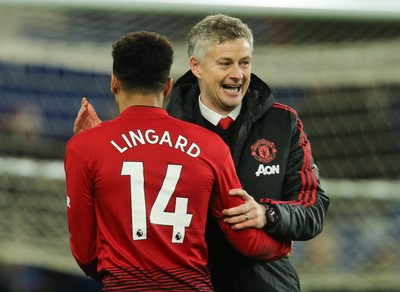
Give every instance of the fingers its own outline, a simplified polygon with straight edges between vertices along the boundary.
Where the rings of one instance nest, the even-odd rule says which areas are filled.
[[[83,97],[81,102],[81,106],[78,112],[77,118],[75,119],[79,119],[87,109],[88,108],[88,104],[89,104],[86,98],[84,97]]]
[[[260,228],[264,227],[266,223],[265,208],[264,206],[257,203],[252,196],[251,196],[245,191],[241,189],[234,189],[230,191],[230,195],[237,195],[241,196],[244,200],[244,204],[231,208],[223,210],[222,213],[224,217],[223,221],[231,226],[232,229],[237,230],[251,227],[256,228]]]
[[[257,228],[258,224],[258,220],[257,218],[253,218],[251,213],[245,213],[238,216],[227,218],[224,219],[224,222],[230,225],[233,230],[239,230],[247,228]]]
[[[83,97],[81,102],[81,106],[82,106],[87,103],[88,103],[87,98],[85,97]]]
[[[239,196],[244,200],[244,204],[238,206],[223,210],[222,214],[226,216],[234,216],[246,213],[255,208],[257,204],[252,196],[249,195],[245,190],[241,189],[233,189],[229,191],[229,195],[234,195]]]
[[[81,106],[79,110],[76,118],[74,124],[73,128],[74,134],[75,134],[83,130],[84,124],[88,116],[88,106],[89,104],[86,98],[87,97],[83,97],[81,102]]]
[[[248,206],[247,208],[246,204],[243,204],[241,205],[227,209],[224,209],[222,212],[223,215],[226,216],[235,216],[243,214],[249,211]]]
[[[81,105],[80,109],[78,113],[78,117],[79,116],[79,112],[80,112],[87,109],[89,103],[88,102],[86,97],[83,97],[81,101]]]
[[[93,121],[93,122],[97,123],[101,123],[101,121],[96,112],[93,106],[89,103],[87,103],[87,105],[88,113],[90,117]]]
[[[229,191],[229,192],[230,195],[234,195],[242,197],[244,200],[252,198],[245,190],[241,189],[233,189]]]
[[[248,212],[246,213],[242,213],[235,216],[229,217],[225,217],[223,220],[224,222],[232,225],[233,224],[243,223],[244,222],[251,221],[256,216],[252,216],[252,212]]]
[[[86,97],[83,97],[81,103],[81,107],[75,120],[73,129],[75,134],[84,130],[92,128],[98,125],[102,122],[98,116],[94,108],[88,101]]]

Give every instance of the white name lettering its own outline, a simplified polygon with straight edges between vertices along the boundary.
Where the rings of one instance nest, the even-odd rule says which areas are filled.
[[[190,143],[186,137],[179,135],[174,139],[173,139],[168,131],[164,131],[163,133],[159,134],[153,129],[147,129],[144,133],[140,130],[133,131],[129,131],[129,135],[123,134],[121,136],[122,139],[118,138],[110,141],[110,142],[121,154],[130,149],[138,146],[139,144],[144,145],[147,143],[152,145],[156,144],[173,148],[187,154],[192,157],[198,157],[201,152],[200,147],[194,143]]]
[[[280,165],[268,165],[264,166],[263,164],[260,164],[256,173],[255,174],[257,177],[261,175],[270,175],[279,174],[280,171],[279,166]]]

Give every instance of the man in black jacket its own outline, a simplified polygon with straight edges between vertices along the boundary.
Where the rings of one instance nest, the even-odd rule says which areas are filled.
[[[329,204],[329,199],[320,185],[318,169],[313,162],[310,144],[303,130],[302,123],[293,109],[285,105],[276,103],[269,86],[251,72],[253,45],[253,37],[249,28],[239,19],[219,14],[206,17],[190,30],[187,40],[190,70],[175,82],[167,109],[172,116],[203,126],[219,134],[230,147],[238,175],[243,187],[250,195],[244,196],[245,204],[225,211],[226,221],[236,230],[244,228],[261,228],[273,237],[283,242],[287,242],[311,239],[321,233]],[[209,267],[214,287],[217,292],[244,292],[301,291],[299,279],[288,258],[283,258],[269,262],[260,262],[244,257],[232,248],[221,233],[212,217],[208,215],[207,238],[209,253]],[[87,119],[82,118],[75,125],[75,131],[90,126],[99,122],[92,107],[85,101]],[[219,126],[220,118],[226,118],[231,121],[230,125]]]
[[[329,203],[329,199],[320,186],[318,170],[313,161],[310,145],[296,112],[288,106],[276,103],[268,85],[251,73],[253,38],[251,31],[241,20],[224,15],[214,15],[205,18],[194,26],[188,34],[187,42],[190,70],[176,82],[166,110],[173,116],[201,125],[219,134],[230,147],[238,175],[244,188],[252,197],[245,198],[246,204],[227,211],[227,221],[236,229],[252,227],[262,228],[269,234],[280,241],[310,240],[321,232]],[[296,273],[286,257],[266,264],[243,257],[233,250],[223,237],[210,216],[207,231],[207,238],[209,250],[209,268],[216,291],[246,291],[251,292],[270,291],[300,291],[299,281]],[[225,130],[218,126],[219,119],[229,115],[234,122]]]

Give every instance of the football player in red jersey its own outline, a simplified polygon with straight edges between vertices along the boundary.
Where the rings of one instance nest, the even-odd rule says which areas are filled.
[[[229,190],[234,189],[231,194],[245,193],[237,177],[229,149],[218,135],[202,127],[170,117],[162,107],[163,98],[169,93],[172,86],[170,71],[173,59],[172,45],[166,38],[151,32],[127,33],[113,45],[113,71],[110,85],[121,114],[111,121],[104,122],[71,138],[66,147],[65,163],[67,198],[67,214],[72,254],[83,271],[92,278],[103,283],[105,291],[155,291],[166,290],[213,291],[207,267],[207,249],[205,239],[205,226],[209,207],[227,239],[236,249],[247,256],[263,261],[272,260],[286,255],[290,250],[290,244],[280,243],[267,235],[263,230],[251,228],[235,231],[223,221],[222,210],[243,204],[242,196],[230,196]]]

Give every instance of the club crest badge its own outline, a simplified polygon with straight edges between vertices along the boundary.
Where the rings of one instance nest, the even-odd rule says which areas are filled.
[[[251,147],[251,153],[254,158],[258,161],[262,163],[268,163],[272,161],[276,156],[277,150],[275,147],[275,143],[267,140],[265,139],[260,139],[252,146]]]

